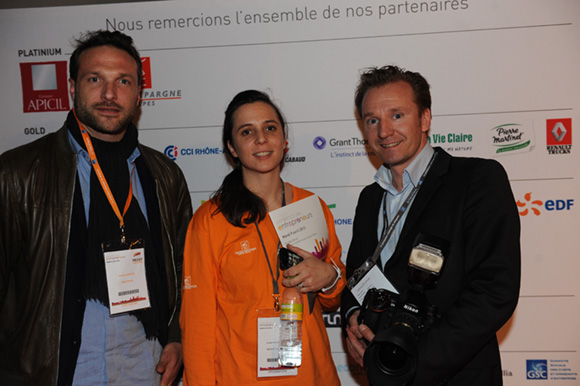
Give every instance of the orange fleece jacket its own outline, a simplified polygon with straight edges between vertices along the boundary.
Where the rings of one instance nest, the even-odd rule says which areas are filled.
[[[256,227],[252,224],[242,229],[229,224],[221,213],[212,215],[216,207],[213,201],[206,202],[197,210],[189,226],[184,253],[182,306],[180,319],[184,359],[184,386],[231,386],[236,385],[291,386],[332,386],[340,383],[331,354],[328,338],[322,316],[322,309],[336,309],[340,303],[340,295],[345,285],[345,267],[341,261],[341,246],[335,232],[333,216],[325,203],[321,200],[329,232],[329,249],[323,260],[330,263],[330,256],[342,271],[342,277],[332,292],[318,293],[312,315],[307,310],[307,299],[304,295],[305,308],[303,326],[302,364],[298,369],[298,375],[272,378],[257,378],[257,322],[256,309],[273,309],[272,279]],[[278,237],[269,217],[258,224],[263,237],[270,263],[275,273]],[[311,192],[293,186],[293,202],[311,196]],[[279,285],[281,293],[284,288],[281,284],[282,277],[280,273]]]

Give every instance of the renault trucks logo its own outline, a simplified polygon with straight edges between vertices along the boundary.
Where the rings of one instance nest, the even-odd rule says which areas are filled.
[[[57,111],[70,111],[67,82],[67,61],[55,61],[53,62],[25,63],[20,63],[21,77],[23,97],[23,113]]]
[[[548,379],[548,375],[547,360],[526,360],[526,379]]]
[[[547,149],[550,154],[570,154],[572,143],[572,121],[570,117],[565,119],[548,119],[546,124],[547,142]]]

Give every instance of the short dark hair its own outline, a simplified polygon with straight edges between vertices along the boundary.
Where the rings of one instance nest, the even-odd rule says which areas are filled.
[[[137,66],[137,73],[138,83],[140,86],[142,79],[142,64],[140,55],[135,46],[131,37],[118,31],[96,30],[98,31],[89,31],[81,35],[78,39],[74,39],[75,49],[72,54],[69,63],[69,70],[70,76],[76,83],[79,69],[79,58],[82,53],[91,48],[103,46],[111,46],[117,48],[126,52],[135,59]]]
[[[417,104],[420,116],[427,109],[431,109],[431,103],[430,86],[426,79],[420,74],[416,72],[412,72],[393,65],[367,68],[361,73],[359,82],[355,94],[355,103],[358,114],[362,119],[362,105],[364,97],[370,89],[401,81],[408,83],[413,90],[415,97],[415,103]]]

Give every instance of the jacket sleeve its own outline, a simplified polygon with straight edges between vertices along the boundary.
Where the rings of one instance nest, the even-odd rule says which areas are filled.
[[[333,289],[326,292],[319,292],[318,297],[324,310],[329,311],[336,310],[340,304],[340,296],[345,286],[346,282],[345,276],[346,274],[346,269],[341,260],[342,248],[336,233],[333,215],[325,202],[320,198],[328,229],[329,245],[328,252],[324,257],[324,261],[329,264],[333,264],[332,261],[338,266],[341,271],[341,277],[338,281]]]
[[[497,359],[496,333],[510,318],[518,302],[520,282],[520,228],[519,217],[507,176],[500,164],[494,161],[484,161],[471,169],[461,215],[452,243],[449,260],[455,259],[454,267],[462,266],[452,273],[454,280],[461,282],[462,287],[454,301],[419,341],[418,369],[412,385],[441,385],[471,362],[469,367],[486,367],[490,358]]]
[[[181,291],[182,269],[184,254],[184,248],[186,235],[190,221],[192,217],[192,212],[191,199],[188,187],[182,172],[178,168],[175,180],[176,182],[175,195],[171,200],[171,204],[175,206],[173,214],[175,230],[176,233],[173,248],[176,279],[177,280],[176,297],[176,312],[170,323],[169,328],[168,342],[181,342],[181,334],[179,322],[181,306]]]
[[[191,222],[187,233],[184,256],[182,309],[180,323],[182,331],[182,338],[184,362],[184,386],[215,385],[216,328],[217,302],[217,266],[215,262],[221,252],[216,250],[212,245],[210,236],[209,225],[212,216],[203,205],[196,213]],[[201,214],[202,210],[206,214]]]

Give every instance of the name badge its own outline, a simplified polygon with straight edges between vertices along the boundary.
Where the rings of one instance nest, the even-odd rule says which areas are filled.
[[[150,304],[145,269],[145,252],[144,248],[135,248],[133,249],[124,249],[104,251],[104,255],[109,301],[110,314],[113,315],[141,309],[149,308]]]
[[[258,342],[257,353],[257,378],[288,376],[295,376],[298,372],[298,368],[294,367],[281,367],[278,360],[278,354],[280,338],[280,313],[272,310],[257,310],[258,317],[257,318]]]

